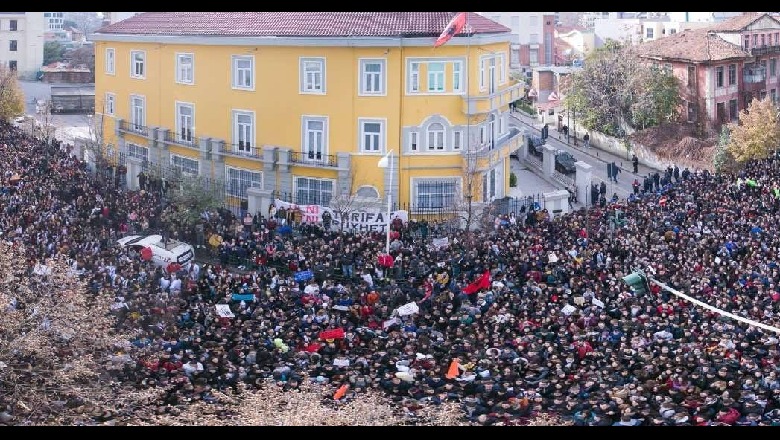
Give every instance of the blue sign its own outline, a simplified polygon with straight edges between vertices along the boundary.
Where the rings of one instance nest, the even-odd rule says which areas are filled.
[[[303,271],[299,271],[294,274],[294,278],[296,282],[304,282],[312,279],[314,275],[312,271],[310,270],[307,270]]]
[[[254,294],[232,294],[231,299],[234,301],[253,301],[255,298]]]

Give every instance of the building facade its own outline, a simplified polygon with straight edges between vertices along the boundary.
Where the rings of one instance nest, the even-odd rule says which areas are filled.
[[[703,130],[719,129],[723,124],[737,119],[740,111],[748,107],[752,99],[768,97],[777,103],[778,95],[778,60],[780,56],[780,21],[768,14],[741,15],[707,27],[680,32],[663,40],[645,43],[639,46],[640,54],[647,60],[662,68],[671,69],[680,80],[683,101],[682,120],[700,124]]]
[[[555,65],[555,24],[556,20],[554,12],[479,12],[479,14],[505,26],[511,29],[513,38],[511,46],[510,65],[512,69],[525,73],[530,77],[533,66],[534,67]]]
[[[43,12],[0,12],[0,65],[18,72],[19,77],[34,77],[41,67],[43,62],[44,42],[44,34],[47,28]]]
[[[62,30],[64,23],[64,12],[44,12],[44,17],[46,21],[46,30]]]
[[[455,13],[437,12],[364,13],[170,12],[140,14],[99,30],[93,37],[96,47],[96,109],[102,114],[104,139],[109,151],[115,150],[150,163],[170,164],[183,172],[226,181],[231,196],[248,202],[250,194],[292,195],[296,203],[327,205],[334,197],[352,195],[380,201],[389,190],[394,200],[420,210],[442,208],[468,198],[476,202],[504,196],[509,184],[509,152],[519,147],[521,135],[509,125],[508,104],[522,96],[524,87],[509,80],[509,29],[470,12],[467,36],[461,33],[434,50],[433,43]],[[389,152],[392,165],[381,170],[377,162]]]

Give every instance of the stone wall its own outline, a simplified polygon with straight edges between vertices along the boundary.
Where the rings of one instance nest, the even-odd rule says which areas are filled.
[[[632,153],[636,155],[640,163],[648,167],[663,170],[670,166],[675,165],[672,161],[660,159],[653,152],[648,150],[645,146],[637,143],[631,143],[631,149],[627,154],[625,146],[622,139],[618,139],[601,133],[587,130],[578,126],[576,129],[576,136],[581,140],[586,132],[590,135],[590,140],[591,146],[618,156],[630,161]]]

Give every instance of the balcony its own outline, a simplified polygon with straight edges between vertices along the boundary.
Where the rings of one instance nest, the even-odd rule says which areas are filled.
[[[257,158],[262,157],[262,152],[260,148],[253,146],[248,143],[240,142],[237,144],[222,144],[220,153],[236,157]]]
[[[329,155],[318,152],[316,153],[312,151],[306,152],[308,153],[292,151],[290,154],[290,163],[307,166],[316,166],[337,167],[337,157],[334,155]]]
[[[165,131],[164,140],[166,143],[198,149],[199,147],[199,139],[193,135],[195,134],[190,130],[183,130],[179,132],[167,130]]]
[[[461,153],[465,156],[471,154],[475,154],[479,157],[486,156],[492,152],[501,150],[508,148],[510,153],[521,147],[522,145],[523,138],[521,130],[516,127],[510,127],[509,131],[502,137],[492,142],[490,142],[477,146],[477,148],[469,151],[465,150]]]
[[[468,115],[486,114],[523,97],[524,91],[524,83],[518,82],[507,87],[492,94],[480,96],[463,96],[463,112]]]
[[[780,45],[771,45],[769,46],[764,46],[752,48],[750,50],[751,55],[756,56],[771,54],[780,54]]]
[[[743,70],[743,82],[746,84],[750,84],[765,83],[766,79],[766,69],[762,66],[750,67],[746,66]]]
[[[149,129],[148,127],[130,122],[131,121],[121,120],[119,126],[119,130],[124,132],[138,135],[146,137],[150,136],[149,135]]]

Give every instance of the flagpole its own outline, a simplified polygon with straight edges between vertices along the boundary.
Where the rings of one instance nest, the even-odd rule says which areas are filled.
[[[470,105],[470,85],[471,67],[470,48],[471,32],[469,28],[469,12],[466,12],[465,23],[464,28],[467,33],[467,53],[466,86],[466,112],[467,123],[466,132],[467,154],[466,158],[468,167],[467,172],[471,173],[471,151],[470,122],[471,118]],[[473,197],[472,190],[473,192],[473,176],[468,176],[468,192],[467,196],[469,200],[469,207]]]

